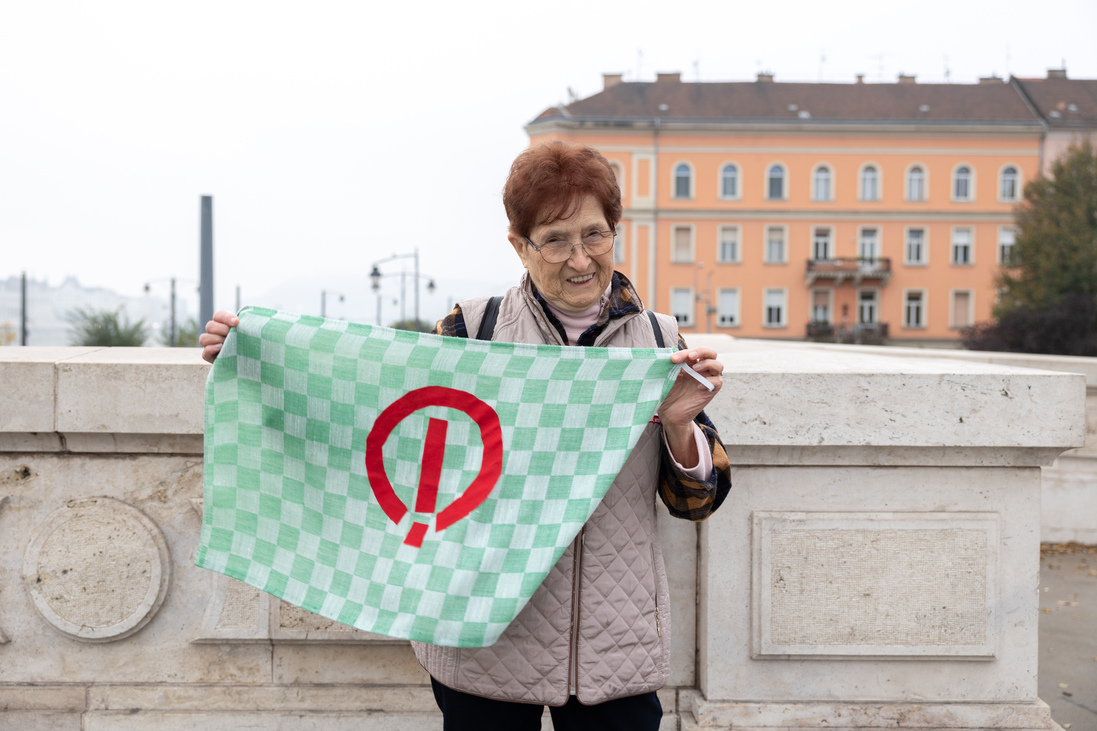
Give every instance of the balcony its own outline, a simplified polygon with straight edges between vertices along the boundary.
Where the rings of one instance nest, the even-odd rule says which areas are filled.
[[[889,331],[887,323],[859,323],[852,326],[836,325],[822,321],[809,321],[806,328],[806,339],[817,342],[825,342],[849,344],[882,345],[887,341]]]
[[[877,280],[881,285],[886,284],[891,275],[890,258],[870,258],[847,257],[843,258],[821,259],[808,259],[806,271],[807,286],[811,286],[818,280],[827,280],[837,286],[848,280],[855,286],[866,280]]]

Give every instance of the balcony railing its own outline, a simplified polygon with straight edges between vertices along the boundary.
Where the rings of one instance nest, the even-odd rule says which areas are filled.
[[[823,279],[832,280],[834,285],[839,285],[848,280],[856,285],[865,280],[879,280],[881,284],[885,284],[891,275],[890,258],[870,258],[847,257],[843,258],[821,259],[808,260],[806,269],[807,285],[811,286],[816,280]]]
[[[860,344],[877,345],[882,344],[887,340],[889,331],[887,323],[859,323],[851,326],[843,325],[836,325],[823,321],[809,321],[806,328],[806,339],[818,342],[834,342],[848,344]]]

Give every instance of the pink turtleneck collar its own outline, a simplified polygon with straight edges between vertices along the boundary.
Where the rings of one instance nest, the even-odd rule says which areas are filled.
[[[576,345],[581,335],[588,329],[596,323],[602,308],[608,300],[612,287],[612,282],[602,294],[598,300],[585,310],[580,312],[566,312],[556,307],[546,297],[545,301],[553,315],[557,318],[564,328],[569,345]]]

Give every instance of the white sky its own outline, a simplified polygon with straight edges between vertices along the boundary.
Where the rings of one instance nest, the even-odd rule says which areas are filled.
[[[328,315],[374,320],[376,299],[368,287],[371,262],[419,248],[421,272],[437,280],[438,293],[422,300],[423,319],[439,318],[453,299],[502,292],[522,271],[507,242],[500,193],[510,161],[528,142],[522,126],[550,105],[601,90],[603,72],[624,72],[626,80],[653,80],[656,71],[681,71],[685,81],[744,81],[767,69],[780,81],[852,81],[855,74],[893,83],[898,73],[916,74],[920,82],[971,82],[987,74],[1039,77],[1065,62],[1070,78],[1097,78],[1097,0],[960,0],[712,1],[679,3],[675,16],[666,2],[563,0],[551,3],[485,2],[242,2],[230,0],[56,2],[54,0],[0,3],[0,279],[21,273],[56,284],[67,276],[135,296],[148,280],[164,296],[167,278],[198,280],[199,195],[214,195],[215,307],[232,309],[240,285],[244,302],[317,314],[322,288],[347,295],[342,305],[329,294]],[[384,321],[396,319],[399,277],[385,279]],[[403,261],[382,268],[398,276]]]

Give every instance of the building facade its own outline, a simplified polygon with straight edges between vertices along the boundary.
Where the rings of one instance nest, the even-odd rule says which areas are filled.
[[[606,75],[604,91],[566,106],[547,109],[526,127],[532,143],[558,139],[588,143],[603,151],[619,174],[625,210],[617,241],[617,267],[632,279],[649,307],[676,315],[684,331],[707,331],[750,337],[955,342],[965,327],[990,318],[996,299],[995,278],[1015,239],[1012,209],[1021,200],[1024,183],[1039,174],[1048,125],[1014,83],[991,77],[976,84],[920,84],[907,75],[894,84],[779,83],[762,73],[754,83],[682,83],[679,74],[659,74],[655,82],[624,82],[619,75]]]

